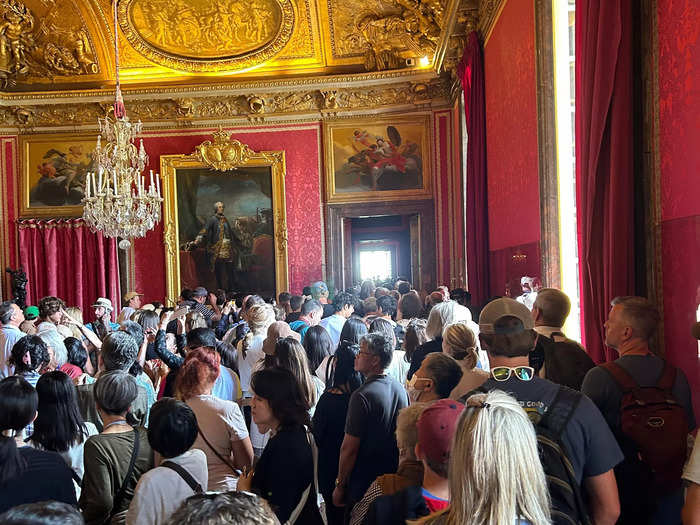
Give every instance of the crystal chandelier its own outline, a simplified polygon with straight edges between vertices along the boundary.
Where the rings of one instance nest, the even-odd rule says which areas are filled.
[[[142,139],[137,149],[135,139],[142,129],[141,121],[132,124],[127,117],[120,88],[117,16],[117,0],[114,0],[114,18],[116,73],[116,89],[113,120],[108,115],[98,121],[100,134],[97,138],[97,144],[93,154],[96,172],[89,172],[86,176],[83,218],[93,231],[99,231],[108,237],[119,237],[123,239],[142,237],[161,220],[161,201],[160,176],[151,171],[148,186],[142,173],[148,163],[148,156],[145,152]],[[106,144],[102,146],[102,138]]]

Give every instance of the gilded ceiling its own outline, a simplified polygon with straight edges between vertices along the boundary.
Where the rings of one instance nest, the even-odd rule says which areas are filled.
[[[338,118],[368,111],[399,111],[448,103],[454,93],[451,73],[462,52],[467,32],[474,28],[486,5],[499,5],[503,0],[344,0],[118,0],[117,9],[121,84],[130,115],[152,125],[168,122],[183,126],[202,125],[219,121],[258,122],[268,119]],[[27,132],[67,126],[91,127],[111,106],[116,78],[113,16],[114,4],[109,0],[0,0],[0,128]]]
[[[208,77],[239,79],[264,78],[283,78],[383,71],[439,70],[444,53],[457,26],[456,12],[476,0],[360,0],[354,3],[343,0],[118,0],[119,50],[123,85],[207,82]],[[111,0],[0,0],[0,80],[4,91],[41,91],[105,86],[115,81],[112,6]]]

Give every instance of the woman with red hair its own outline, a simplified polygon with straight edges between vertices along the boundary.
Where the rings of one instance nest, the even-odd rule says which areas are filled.
[[[191,407],[196,416],[198,424],[198,435],[193,447],[203,450],[207,457],[209,478],[208,491],[223,491],[236,490],[239,472],[252,467],[253,451],[244,419],[237,403],[212,396],[211,392],[220,371],[220,356],[214,349],[206,347],[201,347],[190,351],[187,355],[177,377],[176,389],[178,397]]]

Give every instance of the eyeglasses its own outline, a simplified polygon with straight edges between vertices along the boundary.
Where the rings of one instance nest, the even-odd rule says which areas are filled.
[[[508,380],[513,373],[520,381],[530,381],[534,376],[534,368],[527,366],[520,366],[511,368],[503,366],[504,367],[495,367],[491,369],[491,375],[494,380],[502,382]]]
[[[357,354],[358,356],[362,354],[370,356],[376,355],[370,352],[364,351],[359,351]]]

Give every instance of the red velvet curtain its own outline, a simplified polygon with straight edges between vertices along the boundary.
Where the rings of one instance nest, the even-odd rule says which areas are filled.
[[[85,312],[90,312],[90,307],[98,297],[108,297],[118,311],[120,304],[119,276],[116,241],[105,237],[100,233],[92,233],[81,219],[18,220],[20,256],[20,263],[27,275],[27,304],[37,304],[38,300],[45,296],[52,295],[61,298],[70,306],[78,306]],[[87,321],[91,315],[86,315]]]
[[[631,0],[577,0],[575,28],[576,105],[575,109],[576,143],[576,172],[579,262],[581,284],[582,330],[585,346],[596,363],[615,358],[615,351],[605,348],[603,326],[610,308],[610,302],[615,296],[634,294],[634,216],[633,159],[633,92],[632,19]]]
[[[488,245],[488,236],[486,150],[486,128],[483,49],[475,31],[468,36],[467,44],[457,71],[464,91],[467,138],[466,195],[466,235],[467,281],[473,304],[481,305],[489,298]]]

